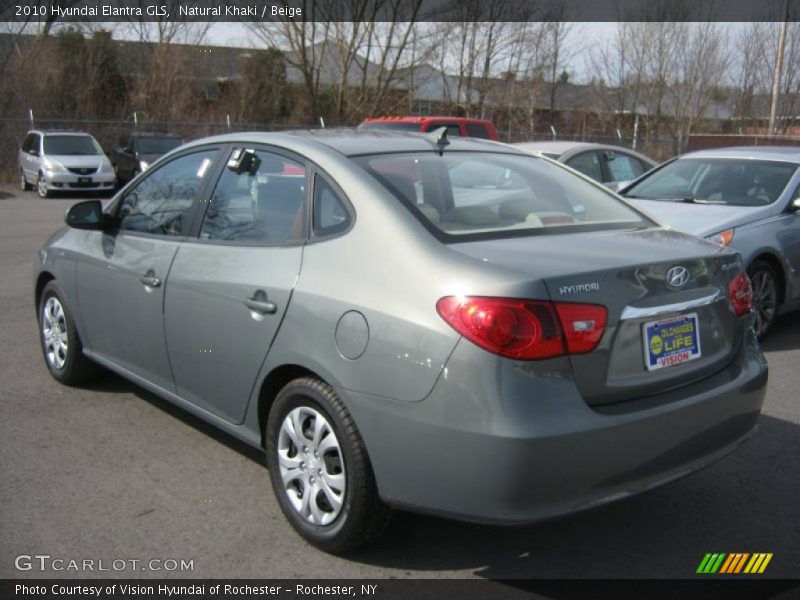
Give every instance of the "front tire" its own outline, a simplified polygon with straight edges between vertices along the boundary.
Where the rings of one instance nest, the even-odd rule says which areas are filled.
[[[768,262],[761,260],[755,260],[748,270],[748,275],[751,281],[753,290],[753,306],[755,314],[755,332],[759,340],[764,338],[775,320],[778,304],[778,280],[775,270]]]
[[[40,340],[45,362],[52,376],[61,383],[68,385],[75,385],[85,383],[96,377],[100,370],[98,365],[83,355],[83,349],[72,314],[63,291],[54,279],[44,287],[39,306],[39,324]]]
[[[37,192],[40,198],[47,198],[50,194],[45,177],[40,171],[38,178],[37,183]]]
[[[391,511],[379,498],[373,472],[363,441],[349,412],[331,386],[313,377],[305,377],[290,382],[279,393],[272,406],[265,431],[267,463],[274,491],[283,512],[295,530],[310,543],[327,552],[338,553],[352,550],[377,538],[389,523]]]

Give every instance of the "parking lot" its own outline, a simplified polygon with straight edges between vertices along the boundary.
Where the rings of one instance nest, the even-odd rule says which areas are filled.
[[[800,367],[800,313],[782,317],[763,346],[770,365],[770,384],[758,433],[735,453],[705,470],[648,493],[584,513],[526,527],[506,528],[474,525],[403,513],[397,515],[387,535],[373,546],[343,558],[326,555],[307,545],[291,530],[274,499],[261,454],[112,373],[86,388],[67,388],[56,383],[45,369],[38,343],[31,277],[35,253],[50,233],[62,224],[65,209],[79,197],[45,199],[7,187],[0,188],[0,383],[0,577],[92,576],[87,572],[16,570],[15,556],[45,554],[69,560],[193,560],[192,572],[124,570],[99,576],[329,578],[426,578],[691,577],[706,552],[769,552],[775,555],[763,577],[797,577],[800,573]]]

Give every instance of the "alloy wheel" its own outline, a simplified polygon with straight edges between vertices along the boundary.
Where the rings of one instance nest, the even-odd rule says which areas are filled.
[[[755,315],[755,334],[760,337],[767,331],[775,316],[777,303],[777,287],[775,279],[773,275],[769,270],[763,269],[759,269],[752,274],[751,279],[753,291],[753,303]]]
[[[283,488],[293,508],[302,519],[313,525],[330,525],[342,511],[346,490],[346,478],[342,449],[331,424],[321,412],[306,406],[300,406],[290,411],[281,424],[277,447],[278,461]]]
[[[43,198],[47,198],[48,192],[47,183],[43,175],[40,175],[37,182],[37,191],[39,196]]]
[[[53,296],[48,298],[43,309],[42,330],[47,360],[52,367],[59,370],[63,369],[66,361],[69,341],[67,331],[66,317],[62,306],[57,297]]]

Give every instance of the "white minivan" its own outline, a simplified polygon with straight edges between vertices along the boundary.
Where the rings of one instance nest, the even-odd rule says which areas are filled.
[[[117,182],[111,163],[94,137],[85,132],[31,130],[27,135],[19,153],[19,170],[22,191],[29,190],[34,184],[40,197],[45,198],[53,192],[74,190],[113,191]]]

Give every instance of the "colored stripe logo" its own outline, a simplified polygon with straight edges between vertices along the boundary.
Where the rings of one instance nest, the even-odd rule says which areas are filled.
[[[773,553],[706,553],[695,573],[702,574],[763,574],[767,566],[773,557]]]

